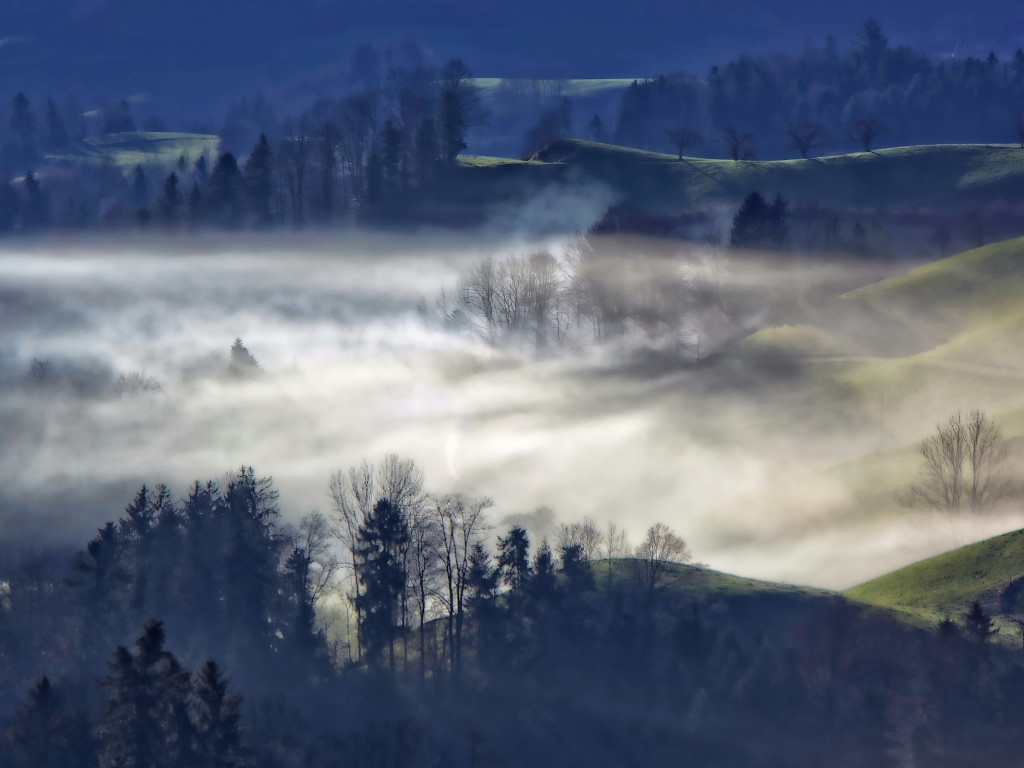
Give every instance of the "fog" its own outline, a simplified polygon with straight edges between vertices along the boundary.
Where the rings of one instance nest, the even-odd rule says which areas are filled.
[[[761,296],[732,306],[729,322],[697,317],[682,336],[702,326],[714,347],[697,354],[684,344],[671,356],[648,338],[543,351],[489,345],[473,332],[452,332],[434,317],[435,300],[484,257],[547,248],[562,268],[574,242],[517,243],[426,234],[394,236],[352,235],[185,241],[10,245],[0,256],[0,538],[19,547],[83,544],[95,527],[117,516],[140,484],[166,483],[180,496],[192,481],[218,477],[244,463],[275,479],[287,517],[328,510],[327,485],[330,472],[392,452],[415,459],[433,492],[461,491],[494,497],[494,535],[511,519],[526,521],[534,538],[553,536],[558,523],[588,516],[625,527],[635,543],[652,522],[665,521],[685,537],[697,560],[732,573],[827,587],[845,587],[917,558],[1024,523],[1015,510],[957,526],[918,515],[847,514],[854,490],[827,468],[874,449],[878,429],[864,414],[815,388],[799,360],[725,354],[730,340],[769,318],[778,304],[796,307],[817,291],[871,282],[878,267],[854,265],[768,267],[736,257],[728,276],[737,297]],[[265,373],[251,380],[227,379],[228,349],[239,336]],[[708,264],[701,254],[674,244],[660,254],[692,282]],[[117,376],[136,373],[159,383],[159,391],[113,396]],[[45,382],[31,381],[32,360],[47,362]],[[917,439],[911,428],[900,439]]]

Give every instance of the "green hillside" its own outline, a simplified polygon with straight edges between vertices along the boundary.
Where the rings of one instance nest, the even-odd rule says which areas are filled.
[[[1024,576],[1024,529],[979,542],[908,566],[855,587],[844,593],[850,598],[868,604],[892,609],[932,623],[936,622],[947,616],[958,616],[972,600],[980,600],[988,611],[999,618],[1003,633],[1009,635],[1012,624],[1009,620],[1022,613],[1022,605],[1019,599],[1017,582]]]
[[[794,323],[766,327],[740,341],[727,354],[757,353],[772,358],[796,358],[802,376],[793,381],[794,419],[816,418],[841,431],[848,454],[839,460],[817,461],[812,457],[788,470],[789,483],[769,483],[721,503],[721,516],[743,518],[743,511],[753,506],[766,512],[796,516],[810,524],[849,526],[851,535],[868,537],[910,514],[897,498],[917,479],[921,466],[918,443],[954,412],[980,409],[994,418],[1007,441],[1009,469],[1019,485],[1024,480],[1017,471],[1024,459],[1024,237],[961,253],[829,300]],[[902,563],[888,559],[885,570]],[[821,494],[807,493],[807,488],[823,489]]]
[[[123,170],[133,168],[138,165],[170,167],[183,155],[190,164],[203,155],[215,158],[221,141],[218,136],[206,134],[159,132],[132,132],[107,134],[88,138],[47,156],[48,162],[81,165],[98,165],[109,163]]]
[[[1024,150],[1010,145],[935,145],[904,147],[815,158],[774,161],[734,161],[721,159],[689,158],[678,160],[675,156],[577,140],[561,140],[539,153],[537,159],[584,169],[591,175],[613,185],[639,205],[655,208],[673,208],[722,202],[733,203],[755,189],[767,195],[781,194],[793,204],[816,204],[827,207],[849,208],[906,205],[943,205],[957,202],[1024,199]]]

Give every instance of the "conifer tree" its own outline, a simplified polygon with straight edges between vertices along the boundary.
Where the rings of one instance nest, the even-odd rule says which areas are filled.
[[[248,196],[249,206],[253,214],[256,224],[261,227],[269,227],[273,222],[273,160],[270,145],[265,135],[261,134],[257,143],[246,162],[243,171]]]
[[[388,662],[391,669],[395,668],[394,646],[399,622],[399,605],[406,583],[405,553],[410,541],[409,525],[401,508],[386,498],[382,498],[374,506],[358,533],[356,573],[364,592],[358,597],[361,618],[363,625],[361,635],[371,662],[379,661],[384,651],[388,651]]]
[[[242,697],[231,691],[229,680],[225,678],[215,661],[209,659],[195,676],[193,686],[194,693],[191,704],[192,720],[195,730],[194,765],[198,768],[235,768],[245,764],[245,756],[241,739],[243,730],[240,713]]]
[[[167,226],[172,227],[178,223],[180,216],[180,211],[183,200],[183,196],[178,188],[179,180],[177,173],[172,171],[165,180],[163,188],[163,193],[158,203],[158,209],[160,217]]]
[[[175,715],[181,704],[180,666],[171,654],[163,649],[165,637],[162,622],[150,619],[143,628],[143,634],[136,640],[134,653],[120,645],[115,652],[113,661],[108,664],[111,674],[101,682],[108,694],[106,707],[96,730],[100,741],[99,768],[162,768],[187,764],[178,761],[182,745],[188,741],[190,734],[180,732],[183,725]]]

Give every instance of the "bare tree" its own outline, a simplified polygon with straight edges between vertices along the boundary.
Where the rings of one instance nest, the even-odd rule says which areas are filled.
[[[865,153],[871,151],[871,146],[876,139],[889,133],[889,128],[876,114],[870,113],[865,116],[854,118],[846,128],[846,140],[863,145]]]
[[[334,576],[342,568],[342,563],[333,553],[330,545],[334,533],[328,520],[319,511],[306,516],[300,521],[296,534],[292,537],[294,550],[303,552],[304,568],[304,579],[310,604],[314,608],[331,584]]]
[[[683,563],[692,559],[684,540],[663,523],[657,523],[648,528],[644,541],[634,549],[634,563],[635,575],[650,604],[664,576],[666,563]]]
[[[413,461],[389,453],[376,468],[366,461],[344,473],[339,470],[332,474],[329,483],[329,494],[332,504],[331,518],[333,523],[333,534],[343,546],[346,554],[346,561],[339,566],[352,571],[353,603],[356,607],[357,624],[361,626],[359,610],[360,585],[355,575],[359,530],[371,514],[376,503],[383,499],[389,501],[411,522],[424,505],[423,474]],[[407,584],[400,598],[403,628],[407,626],[409,589]],[[361,655],[362,639],[358,632],[356,656]],[[401,553],[404,558],[409,557],[409,548]],[[402,563],[408,573],[408,560]]]
[[[825,126],[820,122],[809,120],[798,120],[788,125],[784,131],[787,141],[787,146],[800,152],[801,158],[807,159],[809,150],[825,146],[829,140],[829,135]]]
[[[609,522],[602,536],[599,551],[602,558],[606,560],[607,571],[606,586],[608,594],[611,595],[613,565],[614,561],[625,557],[630,553],[630,548],[626,533],[613,522]]]
[[[412,520],[408,574],[415,599],[418,616],[419,650],[419,669],[421,680],[426,678],[426,629],[428,609],[440,583],[442,571],[437,555],[441,548],[441,540],[442,532],[435,517],[430,514],[429,507],[425,506],[417,511]]]
[[[676,151],[678,156],[678,160],[682,160],[684,151],[690,147],[699,144],[703,139],[702,135],[698,132],[692,129],[685,127],[677,127],[673,128],[667,128],[665,132],[669,142]]]
[[[733,161],[755,159],[754,143],[755,137],[752,132],[741,132],[732,125],[728,125],[723,130],[717,143]]]
[[[1017,114],[1014,120],[1014,132],[1020,144],[1020,148],[1024,148],[1024,114]]]
[[[468,276],[462,284],[460,291],[462,302],[471,312],[481,319],[484,325],[484,334],[488,341],[494,343],[496,336],[496,306],[498,286],[498,278],[497,269],[493,258],[487,256],[471,268]]]
[[[906,506],[931,508],[941,512],[958,513],[965,507],[972,512],[978,512],[988,507],[1004,493],[1005,487],[1002,470],[1006,457],[1006,449],[997,425],[980,411],[974,410],[965,418],[958,412],[936,427],[936,434],[922,441],[919,451],[924,460],[919,481],[898,499]]]
[[[602,535],[593,519],[588,516],[578,523],[562,523],[559,529],[557,542],[560,549],[572,546],[579,546],[582,554],[588,562],[596,558],[600,551]]]
[[[447,629],[449,664],[452,671],[457,674],[461,666],[462,636],[466,592],[472,546],[487,528],[485,512],[494,502],[488,498],[469,499],[459,494],[432,498],[427,509],[437,530],[437,557],[440,562],[444,582],[441,600],[447,611]]]

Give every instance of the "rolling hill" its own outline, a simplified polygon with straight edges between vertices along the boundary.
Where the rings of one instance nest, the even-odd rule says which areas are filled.
[[[560,140],[539,153],[536,160],[571,167],[612,186],[630,202],[645,209],[665,212],[717,203],[736,204],[754,189],[768,196],[780,193],[795,206],[813,205],[839,209],[871,209],[895,206],[907,208],[924,206],[941,207],[984,204],[995,200],[1024,202],[1024,149],[1007,145],[931,145],[893,148],[800,160],[762,161],[739,161],[675,156],[577,140]]]
[[[161,132],[131,132],[106,134],[88,138],[47,156],[47,161],[54,164],[89,165],[111,164],[123,170],[128,170],[138,165],[169,168],[182,156],[189,165],[205,154],[211,162],[215,158],[220,144],[219,136],[204,134]]]
[[[998,619],[1002,634],[1009,638],[1013,630],[1013,620],[1024,614],[1024,530],[1018,530],[957,549],[905,567],[847,590],[844,595],[858,602],[894,610],[915,620],[933,624],[947,617],[957,617],[974,600],[981,602],[988,612]]]

